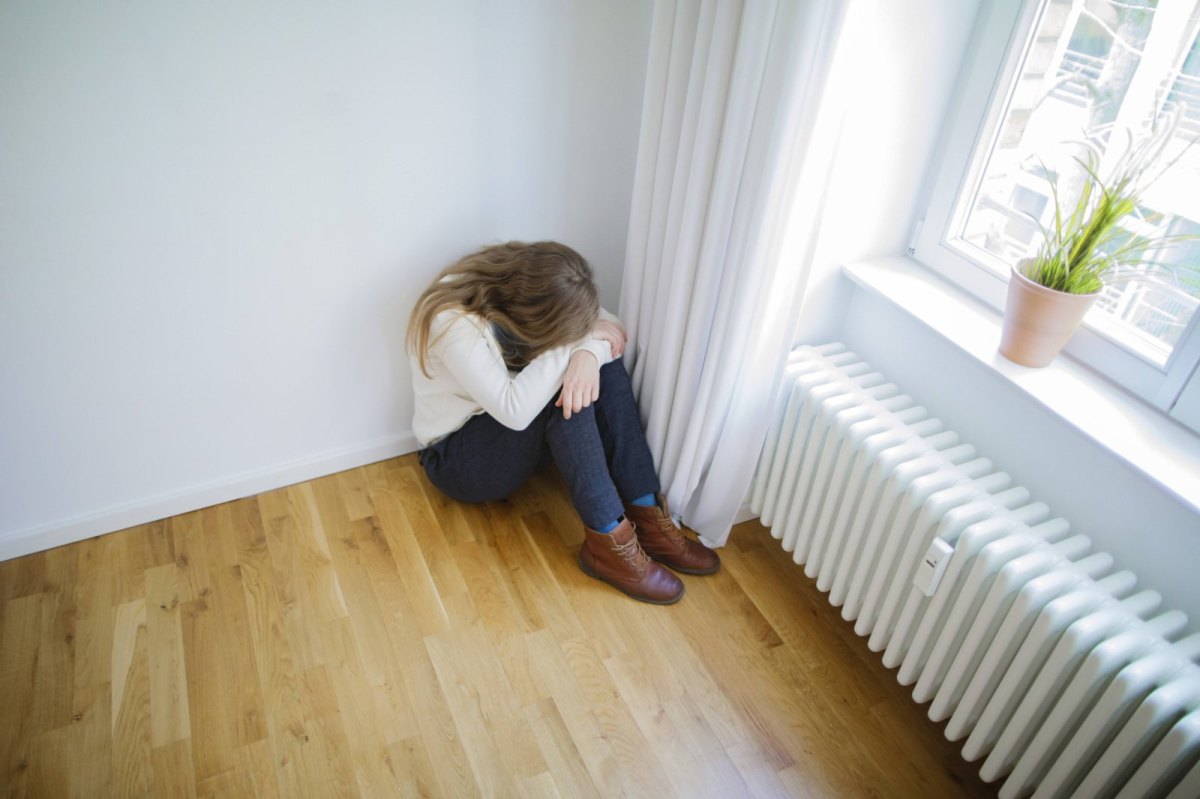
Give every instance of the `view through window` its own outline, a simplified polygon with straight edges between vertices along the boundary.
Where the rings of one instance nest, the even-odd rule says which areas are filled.
[[[1124,225],[1130,235],[1200,235],[1200,144],[1188,147],[1200,134],[1200,0],[1046,0],[976,189],[964,196],[959,233],[962,241],[994,257],[979,259],[991,268],[1007,273],[1007,264],[1035,254],[1041,241],[1039,225],[1053,226],[1054,206],[1048,175],[1058,179],[1060,195],[1069,195],[1085,174],[1071,156],[1082,156],[1081,139],[1092,142],[1099,154],[1100,173],[1129,146],[1130,137],[1144,137],[1153,125],[1175,124],[1174,135],[1165,157],[1179,160],[1144,192],[1139,210]],[[1163,365],[1200,306],[1200,238],[1174,242],[1146,257],[1171,266],[1165,274],[1122,279],[1105,289],[1087,321],[1152,363]]]

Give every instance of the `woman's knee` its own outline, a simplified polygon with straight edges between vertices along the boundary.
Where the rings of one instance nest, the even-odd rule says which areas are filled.
[[[595,425],[595,407],[594,403],[573,413],[570,419],[565,419],[561,408],[555,406],[554,411],[548,418],[547,423],[547,435],[556,435],[564,432]],[[603,385],[600,393],[603,397]]]
[[[623,357],[618,357],[600,367],[601,374],[602,376],[613,372],[619,369],[624,374],[628,375],[623,361]]]
[[[629,375],[621,358],[618,358],[600,367],[601,393],[602,397],[606,387],[612,387],[617,385],[624,386],[631,386]]]
[[[615,403],[620,404],[635,403],[634,395],[631,380],[622,360],[618,359],[605,365],[601,370],[600,393],[599,402],[608,407]]]

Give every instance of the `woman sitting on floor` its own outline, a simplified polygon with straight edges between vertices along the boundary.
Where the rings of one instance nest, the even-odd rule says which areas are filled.
[[[686,574],[711,574],[720,567],[717,553],[685,535],[671,520],[640,422],[630,381],[621,359],[627,337],[617,318],[600,308],[590,266],[577,252],[561,244],[512,242],[485,248],[444,269],[416,303],[406,338],[412,363],[416,404],[414,432],[422,446],[420,461],[431,482],[448,496],[464,502],[486,502],[506,498],[534,473],[547,449],[567,482],[574,507],[586,526],[579,558],[581,570],[639,600],[660,604],[677,602],[685,590],[680,580],[659,563]]]

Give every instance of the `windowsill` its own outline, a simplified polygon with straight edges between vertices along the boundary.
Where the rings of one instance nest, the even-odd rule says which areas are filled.
[[[1025,392],[1036,401],[1200,513],[1200,436],[1062,354],[1046,368],[1027,368],[1007,360],[997,352],[1002,316],[907,257],[888,257],[844,267],[844,272],[857,286],[898,306],[1011,384]]]

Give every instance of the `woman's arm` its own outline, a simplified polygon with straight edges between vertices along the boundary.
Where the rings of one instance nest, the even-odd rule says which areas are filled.
[[[517,430],[525,429],[553,397],[560,386],[572,353],[579,350],[586,350],[596,356],[599,366],[612,360],[607,342],[594,340],[552,349],[536,357],[517,376],[510,375],[495,341],[484,332],[482,320],[459,312],[444,312],[435,317],[431,330],[431,351],[462,387],[488,414],[507,427]]]
[[[623,355],[627,338],[627,333],[619,318],[602,308],[599,312],[599,318],[592,332],[592,338],[606,341],[610,345],[612,358],[615,360]]]
[[[563,410],[564,419],[570,419],[573,413],[577,413],[589,406],[599,398],[600,380],[598,359],[583,348],[572,353],[562,381],[562,387],[555,405]]]

